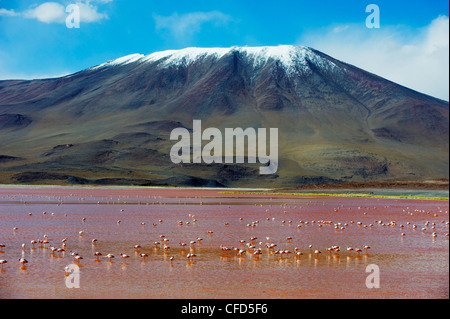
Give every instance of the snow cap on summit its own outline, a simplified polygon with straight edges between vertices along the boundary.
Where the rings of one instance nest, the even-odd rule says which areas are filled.
[[[320,66],[334,67],[334,63],[328,60],[325,62],[320,58],[308,47],[303,46],[281,45],[278,46],[242,47],[220,48],[204,48],[192,47],[179,50],[169,50],[157,52],[148,55],[134,54],[119,58],[105,63],[91,69],[95,69],[111,66],[124,65],[136,62],[141,63],[158,63],[163,67],[172,66],[189,65],[207,57],[212,58],[217,60],[230,53],[238,53],[250,60],[255,68],[263,66],[269,62],[275,60],[279,61],[289,75],[298,71],[297,67],[307,66],[307,59],[313,61]]]

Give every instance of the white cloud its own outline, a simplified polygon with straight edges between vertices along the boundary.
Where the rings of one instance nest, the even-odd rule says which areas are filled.
[[[90,22],[94,22],[107,18],[107,15],[98,12],[98,8],[88,2],[84,3],[80,2],[75,3],[79,6],[80,10],[80,21],[89,23]],[[105,0],[104,3],[106,3]],[[109,2],[111,1],[106,1]]]
[[[339,25],[333,28],[333,32],[337,33],[342,32],[350,28],[350,26],[348,25]]]
[[[219,11],[211,11],[209,12],[196,12],[179,15],[176,13],[167,17],[155,15],[153,16],[155,20],[157,30],[168,30],[176,40],[184,40],[188,39],[200,31],[202,26],[206,23],[213,23],[214,26],[219,26],[227,24],[231,19],[231,17]]]
[[[23,13],[24,17],[29,18],[34,18],[42,22],[47,23],[64,23],[66,16],[65,12],[65,8],[62,4],[54,2],[46,2],[33,9],[28,10]]]
[[[0,16],[15,16],[20,15],[13,10],[10,10],[2,8],[0,8]]]
[[[324,30],[312,31],[304,35],[299,39],[298,44],[312,47],[340,60],[349,63],[409,88],[449,101],[449,16],[439,16],[424,28],[412,30],[402,26],[383,26],[379,29],[368,29],[360,25],[331,26]]]
[[[9,10],[0,8],[0,16],[20,16],[31,19],[36,19],[41,22],[48,23],[65,23],[68,13],[65,12],[66,7],[60,3],[56,2],[46,2],[23,12],[16,12],[13,10]],[[74,3],[79,6],[80,13],[80,21],[87,23],[96,22],[108,18],[106,14],[98,12],[98,7],[90,3],[94,1],[85,0],[87,1],[78,1]],[[106,3],[110,2],[114,0],[98,0],[95,2]]]

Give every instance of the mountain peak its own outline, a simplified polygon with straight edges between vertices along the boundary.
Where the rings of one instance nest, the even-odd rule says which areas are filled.
[[[104,63],[90,69],[98,69],[104,67],[123,65],[134,63],[157,63],[164,67],[171,66],[189,65],[201,59],[208,57],[219,59],[228,54],[237,53],[248,59],[256,67],[262,66],[273,60],[279,61],[288,73],[295,73],[299,66],[307,66],[307,60],[321,63],[315,63],[321,66],[331,66],[335,64],[328,60],[324,62],[323,59],[318,57],[311,48],[303,46],[283,45],[277,46],[261,46],[253,47],[245,46],[241,47],[237,46],[226,48],[215,47],[211,48],[190,47],[178,50],[169,50],[152,53],[148,55],[138,54],[132,54]]]

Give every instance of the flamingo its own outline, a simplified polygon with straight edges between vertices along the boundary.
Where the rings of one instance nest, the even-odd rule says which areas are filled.
[[[98,252],[95,252],[94,254],[97,258],[98,261],[99,259],[99,257],[102,256],[102,253]]]
[[[107,258],[108,258],[111,263],[112,260],[115,256],[114,255],[110,253],[111,254],[108,254],[104,257]]]
[[[186,257],[187,257],[189,261],[195,257],[197,256],[194,254],[188,253]]]
[[[130,257],[131,256],[121,253],[120,252],[120,256],[124,259],[126,259]]]
[[[28,263],[28,261],[24,258],[20,258],[19,261],[22,265],[24,265]]]
[[[262,253],[261,248],[257,248],[259,249],[255,250],[253,254],[256,255],[261,255]]]
[[[148,254],[144,253],[142,253],[141,252],[140,257],[144,258],[143,259],[144,261],[147,256],[148,258]]]

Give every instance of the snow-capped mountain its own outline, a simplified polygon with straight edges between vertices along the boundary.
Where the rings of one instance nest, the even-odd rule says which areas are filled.
[[[160,67],[177,66],[187,66],[198,62],[206,58],[211,58],[217,61],[227,54],[238,54],[248,61],[255,69],[261,68],[271,61],[278,61],[288,75],[292,75],[301,74],[308,70],[308,61],[313,61],[314,64],[322,68],[332,68],[337,66],[329,60],[321,58],[311,49],[307,47],[298,47],[290,45],[279,45],[281,46],[249,47],[215,48],[189,48],[178,50],[168,50],[147,55],[139,54],[132,54],[113,60],[92,68],[93,70],[108,67],[124,65],[132,63],[157,63]]]
[[[294,186],[306,183],[343,181],[418,180],[448,177],[449,103],[444,101],[413,91],[308,47],[278,46],[270,47],[192,48],[158,52],[147,55],[133,54],[110,61],[62,78],[27,81],[0,81],[0,129],[2,138],[0,156],[0,182],[36,182],[168,185]],[[276,176],[259,176],[257,165],[174,165],[169,158],[171,129],[180,126],[191,128],[193,119],[200,119],[205,127],[279,128],[279,170]]]

